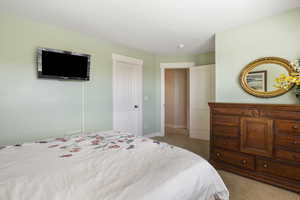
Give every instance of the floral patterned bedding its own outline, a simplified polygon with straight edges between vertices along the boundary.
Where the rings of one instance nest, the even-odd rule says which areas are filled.
[[[181,200],[185,199],[198,200],[216,199],[227,200],[229,195],[227,189],[216,171],[210,164],[200,157],[188,151],[157,141],[142,137],[137,137],[125,132],[112,132],[112,131],[77,135],[70,137],[58,138],[22,144],[0,147],[0,199],[11,200],[125,200]]]

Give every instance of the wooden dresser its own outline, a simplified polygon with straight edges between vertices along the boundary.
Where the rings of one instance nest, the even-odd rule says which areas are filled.
[[[268,183],[300,193],[300,105],[259,104],[214,103],[209,103],[211,115],[210,161],[216,168],[226,170],[244,176]]]

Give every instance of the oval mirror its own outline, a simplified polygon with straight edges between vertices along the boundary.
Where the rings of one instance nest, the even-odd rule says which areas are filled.
[[[282,74],[288,75],[293,72],[293,68],[288,60],[276,57],[266,57],[264,58],[258,59],[248,64],[242,71],[240,76],[240,80],[242,88],[248,93],[257,97],[262,97],[266,98],[278,96],[284,94],[294,86],[292,83],[287,90],[275,87],[275,79]]]

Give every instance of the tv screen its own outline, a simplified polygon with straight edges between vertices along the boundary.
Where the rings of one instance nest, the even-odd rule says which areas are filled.
[[[89,80],[90,59],[90,55],[85,54],[81,54],[67,51],[51,49],[47,48],[38,48],[38,77],[41,78],[63,79],[82,80]]]

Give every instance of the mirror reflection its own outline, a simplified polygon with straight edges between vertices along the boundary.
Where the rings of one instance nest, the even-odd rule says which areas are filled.
[[[280,65],[276,64],[266,63],[268,64],[262,64],[257,66],[250,71],[247,75],[247,76],[246,80],[249,87],[257,91],[264,92],[269,92],[274,91],[279,89],[274,86],[275,84],[275,79],[282,74],[289,75],[289,73],[286,68]]]

